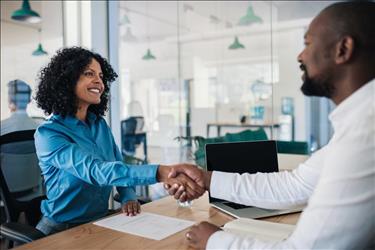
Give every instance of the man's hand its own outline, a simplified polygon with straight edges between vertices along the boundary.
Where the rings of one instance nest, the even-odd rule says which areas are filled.
[[[210,223],[206,222],[202,222],[199,224],[191,227],[189,231],[185,235],[188,242],[191,247],[198,249],[206,249],[206,247],[209,237],[214,233],[222,229]]]
[[[182,202],[189,200],[195,199],[196,197],[200,197],[205,191],[205,189],[203,188],[190,178],[184,174],[178,174],[178,175],[172,178],[168,178],[168,180],[164,182],[164,185],[167,185],[172,187],[176,189],[177,191],[174,197]]]
[[[137,201],[128,201],[122,205],[122,211],[125,215],[130,216],[135,216],[141,212],[141,210],[140,203]]]
[[[159,182],[164,182],[165,185],[171,188],[170,194],[175,196],[175,198],[183,202],[185,201],[194,199],[201,196],[206,191],[202,186],[204,182],[200,182],[199,178],[193,179],[183,172],[178,173],[174,170],[176,166],[177,169],[181,166],[188,168],[193,168],[192,170],[188,170],[188,174],[192,171],[198,171],[200,170],[193,165],[189,164],[179,164],[175,165],[168,166],[160,165],[158,169],[157,178]]]
[[[212,173],[210,172],[206,172],[200,169],[196,166],[191,164],[177,164],[171,166],[171,170],[169,176],[170,177],[175,177],[180,174],[184,174],[191,178],[195,182],[201,187],[205,190],[209,190],[210,186],[211,177]],[[171,185],[165,184],[164,186],[170,195],[172,195],[177,199],[183,202],[187,200],[186,198],[186,194],[184,191],[184,187],[177,185]],[[195,199],[200,197],[205,192],[199,192],[198,191],[199,195],[195,195],[189,198]]]

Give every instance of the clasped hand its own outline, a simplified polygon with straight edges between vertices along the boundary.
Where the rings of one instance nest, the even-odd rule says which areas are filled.
[[[191,164],[178,164],[169,166],[167,178],[163,180],[164,184],[164,188],[167,190],[170,195],[174,196],[174,198],[179,200],[182,202],[195,199],[203,195],[207,189],[207,185],[205,177],[205,172],[201,170],[196,166]]]

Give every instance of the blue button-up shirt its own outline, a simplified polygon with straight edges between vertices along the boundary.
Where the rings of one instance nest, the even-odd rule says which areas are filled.
[[[35,136],[35,144],[41,170],[44,178],[47,194],[47,200],[42,200],[41,209],[44,216],[58,223],[81,223],[97,219],[107,214],[109,196],[113,186],[116,186],[122,201],[135,200],[134,186],[152,184],[156,182],[157,165],[130,166],[123,163],[121,154],[115,143],[110,129],[102,117],[98,117],[92,113],[88,113],[87,124],[71,116],[63,117],[59,115],[54,115],[37,129]]]

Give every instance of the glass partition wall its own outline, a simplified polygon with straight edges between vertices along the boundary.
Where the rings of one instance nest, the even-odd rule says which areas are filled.
[[[297,56],[303,49],[303,36],[312,18],[330,3],[324,2],[248,1],[123,1],[118,4],[119,53],[120,117],[121,121],[132,116],[143,116],[151,161],[166,162],[177,162],[186,160],[185,146],[187,142],[174,139],[179,136],[195,136],[212,137],[223,136],[228,132],[235,133],[248,129],[255,130],[259,128],[264,129],[268,139],[309,142],[323,132],[320,129],[314,129],[311,124],[317,124],[310,110],[322,105],[320,100],[314,102],[303,96],[299,89],[302,83]],[[328,126],[323,126],[324,133],[330,134]],[[329,124],[323,117],[319,124]],[[322,141],[318,147],[324,145],[327,141]]]

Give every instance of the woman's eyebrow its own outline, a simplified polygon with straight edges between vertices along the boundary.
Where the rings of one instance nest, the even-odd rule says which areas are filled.
[[[85,70],[89,70],[95,73],[96,71],[93,69],[89,68]],[[104,74],[101,72],[99,72],[99,74]]]

